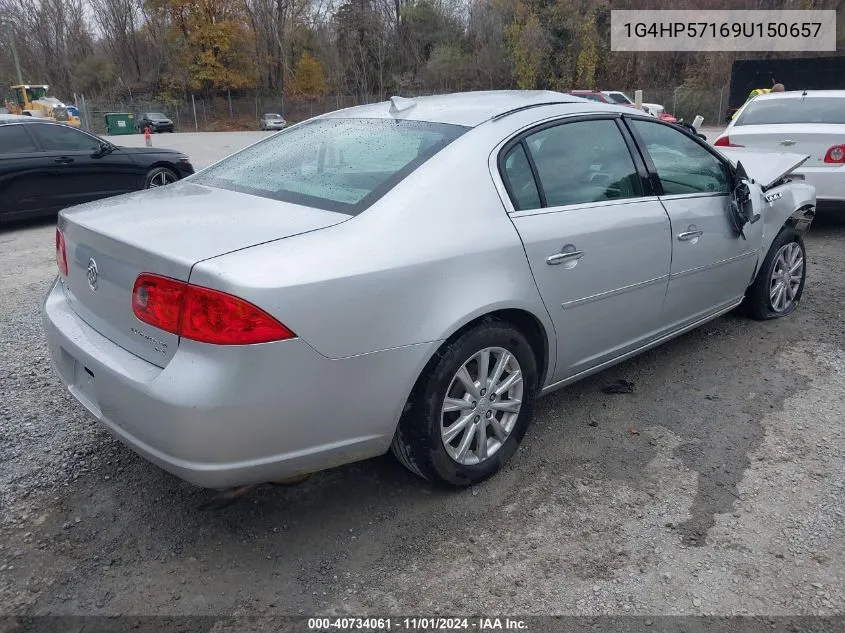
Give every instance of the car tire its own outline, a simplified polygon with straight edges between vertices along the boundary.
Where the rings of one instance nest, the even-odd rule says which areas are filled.
[[[783,317],[793,312],[797,307],[802,296],[806,277],[806,253],[803,238],[793,228],[785,227],[775,238],[754,281],[746,292],[743,304],[745,314],[756,320],[766,320]]]
[[[416,384],[398,424],[391,447],[398,461],[415,474],[435,484],[446,487],[465,487],[482,481],[499,471],[515,452],[531,422],[538,381],[535,355],[526,337],[510,324],[491,318],[464,332],[443,346],[429,362]],[[500,361],[505,368],[496,384],[503,388],[509,380],[513,384],[496,398],[493,386],[486,380],[488,392],[478,379],[484,352],[488,355],[488,379],[494,379]],[[468,372],[476,389],[476,400],[457,375],[464,370]],[[465,417],[463,431],[449,438],[443,436],[456,429]],[[479,452],[479,425],[483,425],[484,448]],[[454,408],[454,402],[461,402],[461,410],[444,411],[447,406]],[[469,401],[459,399],[461,392]],[[463,457],[460,452],[466,441]]]
[[[179,178],[176,172],[166,167],[155,167],[148,172],[145,179],[144,189],[148,189],[155,188],[176,182]]]

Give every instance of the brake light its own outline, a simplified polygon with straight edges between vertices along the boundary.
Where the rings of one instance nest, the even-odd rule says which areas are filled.
[[[132,299],[133,313],[141,321],[188,339],[219,345],[243,345],[269,342],[294,338],[295,334],[270,315],[247,301],[226,293],[161,276],[144,273],[137,278],[134,286]]]
[[[836,145],[829,148],[826,153],[824,159],[824,163],[845,163],[845,145]]]
[[[714,146],[721,147],[744,147],[743,145],[735,144],[730,142],[729,136],[726,135],[718,138],[714,143]]]
[[[64,276],[68,276],[68,271],[66,247],[65,240],[63,234],[59,228],[57,228],[55,237],[56,247],[56,260],[59,271]]]
[[[136,280],[133,288],[132,301],[133,312],[139,320],[171,333],[179,334],[180,314],[184,300],[187,283],[165,277],[147,274],[141,274]]]

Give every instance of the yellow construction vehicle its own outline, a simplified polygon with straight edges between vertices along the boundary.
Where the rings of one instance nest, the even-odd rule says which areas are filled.
[[[6,101],[6,107],[11,114],[26,115],[42,118],[47,118],[77,127],[81,125],[80,117],[70,114],[66,106],[58,98],[48,96],[49,85],[18,85],[11,87],[12,99]]]

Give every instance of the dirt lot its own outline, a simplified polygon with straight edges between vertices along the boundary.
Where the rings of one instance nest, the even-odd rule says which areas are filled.
[[[817,222],[808,237],[809,266],[806,292],[799,310],[788,318],[763,324],[728,315],[647,354],[543,399],[522,448],[501,475],[469,491],[435,491],[405,472],[388,456],[319,474],[296,488],[266,487],[220,512],[197,509],[212,493],[187,485],[143,461],[98,427],[61,386],[51,371],[39,322],[39,304],[55,274],[52,222],[42,221],[0,230],[0,614],[315,614],[319,613],[674,614],[836,614],[845,612],[845,330],[845,223]],[[636,383],[633,394],[604,395],[601,388],[620,377]],[[191,141],[206,149],[243,141],[216,135]],[[200,167],[217,157],[188,149]],[[155,136],[174,141],[195,135]]]

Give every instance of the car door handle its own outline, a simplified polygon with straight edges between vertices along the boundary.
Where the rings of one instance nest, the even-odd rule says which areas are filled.
[[[74,159],[71,157],[61,156],[63,157],[58,157],[54,159],[54,162],[60,164],[69,164],[74,162]]]
[[[678,234],[677,239],[681,241],[690,241],[698,238],[703,235],[703,230],[690,230]]]
[[[577,250],[578,251],[556,253],[546,258],[547,265],[557,265],[566,261],[575,261],[579,259],[584,255],[583,251]]]
[[[787,139],[780,142],[780,145],[787,146],[791,146],[796,144],[796,141],[790,140]]]

